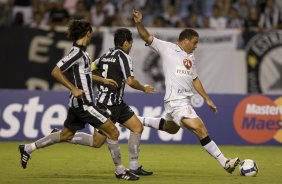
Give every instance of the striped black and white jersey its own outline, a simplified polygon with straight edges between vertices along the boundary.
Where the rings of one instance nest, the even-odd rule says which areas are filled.
[[[115,49],[110,49],[107,53],[102,56],[94,61],[95,66],[97,71],[100,76],[105,78],[112,79],[117,82],[118,86],[118,88],[110,86],[108,86],[100,84],[97,85],[98,93],[97,91],[97,96],[95,100],[96,103],[101,103],[108,106],[119,105],[122,101],[125,86],[126,82],[125,81],[128,77],[133,76],[134,76],[133,72],[132,61],[131,57],[127,54],[120,48],[113,48]]]
[[[81,99],[75,98],[70,92],[69,102],[69,106],[72,107],[76,107],[83,106],[85,110],[89,105],[93,105],[93,98],[92,79],[92,75],[90,58],[87,52],[86,53],[86,48],[87,47],[74,44],[73,45],[69,53],[57,63],[57,66],[64,72],[71,83],[73,84],[78,88],[83,90],[84,92],[83,96]]]

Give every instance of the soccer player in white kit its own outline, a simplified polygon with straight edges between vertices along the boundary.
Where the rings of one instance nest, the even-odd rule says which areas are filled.
[[[216,113],[217,109],[213,102],[205,91],[198,76],[195,65],[195,58],[193,52],[197,47],[199,36],[197,32],[192,29],[185,29],[180,33],[178,41],[176,44],[158,39],[152,36],[142,24],[142,15],[138,10],[133,10],[133,16],[139,35],[146,43],[148,45],[158,53],[162,59],[163,68],[163,72],[165,76],[165,84],[166,88],[164,100],[165,114],[165,121],[163,124],[161,129],[172,134],[176,133],[180,127],[192,131],[199,139],[201,144],[208,153],[214,157],[227,172],[232,173],[240,161],[238,157],[231,159],[226,158],[222,153],[214,141],[209,136],[206,128],[203,122],[194,110],[191,104],[191,98],[193,94],[193,88],[202,96],[209,107]]]

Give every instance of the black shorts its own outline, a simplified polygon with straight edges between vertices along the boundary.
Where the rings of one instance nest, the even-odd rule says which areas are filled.
[[[99,103],[96,104],[96,106],[100,109],[102,109],[106,111],[107,109],[111,112],[110,117],[110,118],[113,122],[114,123],[118,122],[118,123],[122,124],[124,123],[132,117],[135,113],[133,111],[126,103],[122,102],[121,104],[113,106],[109,106]]]
[[[105,111],[94,106],[88,106],[87,110],[84,110],[83,107],[73,108],[69,108],[66,120],[65,119],[64,125],[65,127],[70,129],[71,130],[80,130],[84,128],[87,123],[96,128],[97,128],[103,124],[105,122],[106,122],[109,117],[109,114]]]

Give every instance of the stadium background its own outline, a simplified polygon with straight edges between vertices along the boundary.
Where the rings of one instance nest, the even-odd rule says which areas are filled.
[[[205,106],[199,96],[195,96],[193,105],[206,123],[211,135],[219,144],[236,145],[281,145],[282,141],[281,123],[282,119],[282,62],[281,1],[245,0],[201,0],[197,1],[185,0],[140,1],[136,0],[102,0],[98,1],[84,0],[45,0],[41,1],[23,0],[1,0],[0,5],[0,24],[1,28],[0,59],[1,63],[0,94],[1,98],[0,109],[0,141],[28,141],[37,139],[49,133],[52,128],[62,126],[66,113],[66,91],[51,78],[50,73],[52,68],[71,46],[71,42],[65,38],[65,26],[70,18],[83,18],[91,21],[95,30],[93,41],[88,50],[93,60],[113,46],[112,34],[116,27],[122,26],[131,27],[134,37],[133,49],[130,54],[133,59],[136,78],[145,83],[149,83],[156,87],[158,91],[155,95],[145,95],[127,88],[126,100],[135,110],[137,114],[144,116],[161,116],[163,112],[163,104],[162,100],[164,86],[159,57],[146,47],[137,34],[131,19],[131,12],[133,8],[142,10],[145,14],[144,23],[152,34],[162,39],[176,42],[177,36],[184,27],[193,27],[200,33],[200,43],[195,53],[199,75],[207,91],[215,102],[219,109],[219,113],[215,115]],[[142,138],[144,143],[194,144],[199,142],[192,135],[179,133],[173,136],[160,132],[145,129]],[[128,135],[127,131],[120,128],[122,133],[120,138],[122,142],[126,142]],[[85,131],[92,132],[91,128],[87,127]]]

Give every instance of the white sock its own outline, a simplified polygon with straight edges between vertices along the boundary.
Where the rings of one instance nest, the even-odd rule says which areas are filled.
[[[93,135],[82,132],[76,132],[74,136],[70,142],[74,144],[76,144],[88,146],[92,147],[93,145]]]
[[[37,149],[35,143],[31,143],[29,144],[25,144],[24,150],[29,154],[30,154],[35,150]]]
[[[141,134],[139,133],[130,132],[130,136],[128,142],[129,158],[129,167],[131,170],[135,170],[138,169],[138,159],[140,150],[139,146],[140,147]]]
[[[216,142],[212,141],[207,144],[203,146],[206,151],[216,159],[217,159],[217,161],[222,165],[220,166],[225,167],[225,164],[228,159],[226,158],[215,143]]]
[[[116,172],[119,174],[121,174],[119,169],[122,164],[121,159],[120,147],[118,143],[118,140],[111,140],[108,138],[106,139],[108,146],[108,148],[111,154],[114,164],[116,167]]]
[[[120,174],[124,173],[125,169],[126,168],[122,165],[118,165],[117,167],[116,165],[116,171],[114,171],[118,174]]]
[[[155,129],[160,130],[160,126],[161,118],[145,117],[137,116],[140,121],[141,121],[144,126],[150,127]]]

